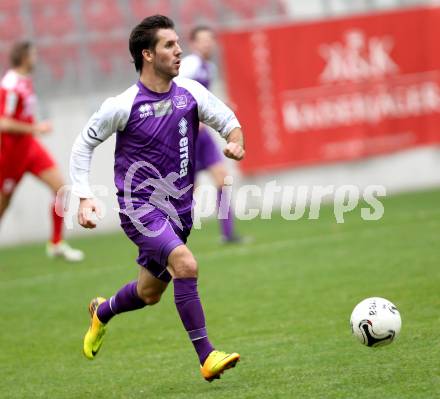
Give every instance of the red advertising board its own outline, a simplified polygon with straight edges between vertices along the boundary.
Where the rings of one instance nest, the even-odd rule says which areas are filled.
[[[421,8],[320,22],[242,31],[225,32],[220,35],[230,100],[237,106],[237,113],[247,136],[247,155],[242,164],[243,171],[250,174],[275,169],[353,159],[393,152],[422,145],[432,145],[440,143],[440,8]]]

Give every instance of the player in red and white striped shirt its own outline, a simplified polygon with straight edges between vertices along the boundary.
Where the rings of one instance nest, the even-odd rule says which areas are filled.
[[[7,71],[0,83],[0,220],[8,206],[16,187],[25,173],[31,173],[48,186],[55,194],[64,184],[63,178],[52,157],[36,138],[36,136],[47,134],[51,132],[52,126],[49,121],[36,122],[35,118],[36,98],[31,77],[30,75],[36,62],[36,51],[30,42],[25,41],[16,43],[13,47],[10,56],[11,69]],[[47,246],[47,254],[51,257],[62,257],[69,261],[81,261],[84,256],[82,252],[72,248],[62,240],[63,220],[55,211],[54,204],[52,210],[53,229],[51,239]],[[31,207],[36,205],[30,201]]]

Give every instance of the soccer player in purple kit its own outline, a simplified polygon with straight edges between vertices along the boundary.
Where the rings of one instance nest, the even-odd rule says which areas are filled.
[[[234,226],[234,217],[230,205],[230,198],[222,198],[222,195],[226,196],[230,195],[230,190],[223,190],[225,179],[228,175],[224,159],[213,138],[205,127],[201,126],[199,130],[199,134],[197,139],[195,168],[197,173],[205,170],[209,172],[217,188],[217,203],[219,210],[219,220],[222,236],[223,243],[239,243],[243,241],[242,237],[236,234]],[[200,25],[191,30],[190,35],[190,42],[193,53],[183,58],[179,74],[179,76],[196,80],[205,87],[209,89],[213,79],[216,75],[217,68],[211,60],[214,54],[216,43],[215,35],[213,30],[207,26]]]
[[[240,161],[244,155],[243,134],[234,113],[223,103],[197,82],[186,78],[178,78],[182,51],[179,45],[173,22],[165,16],[156,15],[146,18],[132,30],[129,41],[129,47],[136,69],[140,74],[139,81],[121,94],[107,99],[92,117],[76,140],[72,149],[70,170],[73,183],[73,193],[79,196],[78,223],[85,228],[95,228],[96,224],[93,213],[99,215],[100,211],[88,182],[92,155],[95,147],[116,132],[114,169],[122,230],[140,249],[137,261],[140,266],[138,279],[127,284],[108,300],[101,297],[93,298],[89,306],[91,324],[84,338],[83,351],[87,358],[94,359],[101,347],[108,323],[115,315],[158,303],[169,282],[173,281],[175,305],[199,359],[202,376],[208,381],[219,378],[224,371],[235,366],[241,356],[236,353],[228,354],[215,349],[208,338],[203,310],[197,288],[198,264],[185,243],[192,225],[192,200],[195,165],[195,146],[200,121],[207,124],[220,133],[228,141],[223,153],[230,158]]]

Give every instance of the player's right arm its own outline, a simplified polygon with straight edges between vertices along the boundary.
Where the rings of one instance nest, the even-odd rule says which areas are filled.
[[[52,124],[48,121],[44,121],[37,123],[31,123],[17,120],[13,115],[16,115],[19,99],[19,94],[13,90],[9,90],[2,88],[0,91],[0,130],[12,134],[33,134],[37,135],[49,133],[52,129]]]
[[[95,228],[96,224],[93,219],[93,213],[100,217],[100,210],[89,184],[89,178],[91,162],[94,149],[100,144],[106,140],[114,133],[119,130],[123,130],[128,118],[127,113],[118,106],[118,102],[116,96],[106,100],[102,105],[98,111],[93,114],[82,131],[76,139],[73,146],[70,159],[70,176],[73,183],[72,191],[74,195],[78,196],[80,200],[78,212],[78,221],[80,225],[86,228]]]

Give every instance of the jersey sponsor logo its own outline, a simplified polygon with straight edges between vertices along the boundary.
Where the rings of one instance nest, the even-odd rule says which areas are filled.
[[[180,119],[178,124],[179,128],[179,132],[183,137],[179,140],[180,166],[180,170],[179,174],[181,178],[188,174],[189,152],[188,142],[188,138],[186,135],[188,128],[188,122],[184,117]]]
[[[155,117],[160,117],[168,115],[172,113],[173,112],[172,103],[170,99],[166,100],[164,100],[157,102],[153,103],[153,105]]]
[[[187,104],[187,99],[186,95],[177,95],[173,97],[173,102],[176,108],[181,109],[186,108]]]
[[[179,128],[179,133],[183,136],[185,136],[187,132],[188,128],[188,124],[187,120],[183,117],[179,122],[178,124]]]
[[[153,115],[153,111],[151,105],[147,103],[145,103],[139,107],[140,117],[141,118],[145,118]]]

